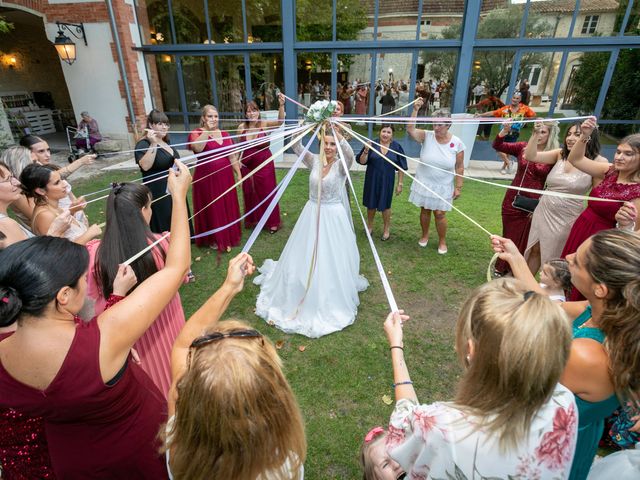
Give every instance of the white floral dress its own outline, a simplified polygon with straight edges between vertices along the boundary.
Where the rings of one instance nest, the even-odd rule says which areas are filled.
[[[436,403],[428,405],[420,405],[405,399],[398,401],[390,421],[387,445],[390,456],[400,464],[407,473],[407,479],[416,480],[438,479],[521,480],[564,479],[569,476],[575,449],[577,433],[577,409],[573,394],[566,388],[558,383],[548,403],[544,404],[533,420],[528,437],[515,448],[500,453],[497,437],[488,435],[482,428],[474,429],[478,419],[465,413],[451,403]]]

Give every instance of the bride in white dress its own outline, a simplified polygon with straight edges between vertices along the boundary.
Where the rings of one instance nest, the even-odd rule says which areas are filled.
[[[267,259],[259,270],[261,274],[253,282],[262,286],[256,305],[256,314],[287,333],[295,333],[315,338],[341,330],[354,322],[359,304],[358,292],[368,288],[368,281],[359,274],[359,255],[345,187],[346,173],[338,157],[336,140],[332,134],[325,134],[321,144],[326,160],[325,166],[320,156],[307,152],[302,160],[310,170],[309,183],[309,198],[278,261]],[[347,141],[337,134],[348,168],[354,163],[354,153]],[[299,142],[292,148],[299,156],[303,148]]]

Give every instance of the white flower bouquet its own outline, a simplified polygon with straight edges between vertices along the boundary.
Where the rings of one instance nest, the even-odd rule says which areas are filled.
[[[314,123],[323,121],[331,117],[337,107],[337,101],[332,101],[323,100],[321,101],[316,101],[308,110],[305,115],[305,121],[310,123]]]

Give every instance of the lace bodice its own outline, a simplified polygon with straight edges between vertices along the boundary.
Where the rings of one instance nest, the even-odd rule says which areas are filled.
[[[322,176],[322,166],[318,155],[307,152],[302,162],[310,169],[309,186],[309,199],[312,201],[317,201],[318,189],[318,182],[322,179],[321,199],[321,203],[337,203],[342,202],[345,191],[346,173],[341,162],[337,159],[323,179]],[[354,153],[351,147],[347,141],[343,139],[340,143],[340,147],[344,155],[347,168],[351,168],[354,161]],[[292,148],[297,155],[300,155],[304,149],[299,141]]]

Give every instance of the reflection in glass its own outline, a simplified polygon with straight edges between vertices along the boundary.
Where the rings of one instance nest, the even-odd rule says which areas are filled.
[[[331,54],[322,52],[304,52],[298,54],[298,94],[299,102],[307,106],[309,106],[317,100],[329,100],[331,89]]]
[[[253,99],[258,105],[261,110],[278,110],[277,90],[283,91],[283,77],[282,54],[254,54],[250,56],[250,64],[252,95]]]
[[[637,69],[640,62],[640,50],[636,49],[622,49],[619,54],[614,72],[605,100],[602,112],[601,117],[605,119],[634,120],[640,120],[640,97],[635,94],[630,94],[631,91],[637,92],[633,88],[638,86],[638,79],[634,82],[632,79],[637,77]],[[607,130],[617,136],[622,136],[637,132],[640,127],[640,125],[611,125],[607,126]]]
[[[145,56],[153,100],[154,108],[168,112],[174,112],[181,111],[180,105],[176,63],[173,56],[165,54],[157,55],[145,55]]]
[[[532,107],[544,107],[549,108],[553,95],[562,58],[562,52],[536,52],[522,54],[516,87],[522,94],[522,102]]]
[[[553,38],[567,37],[570,27],[572,19],[574,6],[569,4],[574,2],[566,2],[560,3],[556,0],[540,0],[535,2],[531,2],[525,29],[525,36],[528,38],[536,38],[555,37]]]
[[[563,113],[568,116],[575,111],[586,113],[593,113],[600,91],[604,75],[610,56],[610,52],[571,52],[568,57],[558,99],[558,112]]]
[[[265,1],[250,1],[246,2],[247,15],[246,13],[248,43],[260,42],[278,42],[282,40],[281,33],[282,28],[281,15],[281,4],[280,0],[269,0]]]
[[[409,53],[382,53],[377,56],[375,76],[376,80],[373,92],[373,99],[375,107],[375,114],[377,115],[386,113],[408,103],[413,54]]]
[[[424,0],[423,9],[420,26],[420,39],[459,39],[461,35],[462,22],[464,15],[464,4],[459,2],[444,2],[437,0]]]
[[[488,0],[484,0],[481,9],[479,24],[478,25],[477,38],[518,38],[520,34],[520,30],[524,11],[524,2],[508,5],[507,2],[497,2],[497,8],[495,2]]]
[[[204,4],[202,0],[172,0],[172,9],[177,43],[202,43],[208,40],[205,16],[204,13]]]
[[[138,22],[143,44],[165,45],[173,43],[170,26],[168,4],[167,0],[156,0],[147,2],[146,10],[141,3],[137,8]]]
[[[328,41],[332,40],[332,26],[333,4],[332,0],[296,0],[296,33],[298,41]]]
[[[385,40],[416,40],[416,28],[418,13],[418,2],[395,2],[380,0],[379,3],[378,32],[378,39]]]
[[[420,116],[425,116],[437,109],[446,108],[450,109],[451,107],[455,90],[454,82],[458,56],[457,52],[444,50],[436,52],[428,50],[419,52],[416,79],[416,97],[421,96],[425,101],[422,109],[419,113]]]
[[[370,93],[369,84],[370,86],[372,54],[356,54],[352,55],[342,54],[338,54],[338,84],[336,90],[337,99],[344,103],[344,115],[354,114],[361,116],[368,115]]]
[[[486,90],[491,90],[504,102],[506,97],[511,75],[512,66],[514,62],[516,53],[515,50],[475,50],[474,55],[469,95],[467,99],[467,104],[473,103],[473,94],[472,87],[478,84],[484,85]]]
[[[573,33],[573,37],[584,37],[607,36],[617,35],[620,29],[622,19],[627,7],[628,1],[610,0],[606,2],[581,2],[579,11]]]
[[[368,26],[367,11],[367,6],[363,5],[364,2],[349,0],[336,0],[336,40],[348,40],[363,39],[362,31]],[[367,39],[373,38],[370,32]],[[373,26],[373,19],[371,19],[371,26]]]
[[[237,114],[241,114],[245,100],[245,73],[244,60],[242,56],[217,56],[214,60],[218,102],[218,108],[219,112],[227,112]]]
[[[633,35],[637,36],[640,35],[640,0],[635,0],[632,8],[631,13],[626,26],[624,34],[627,35]],[[622,13],[622,9],[619,9],[619,14],[616,23],[616,32],[621,28],[622,20],[624,16],[624,13]],[[620,2],[622,7],[628,5],[629,0]]]
[[[204,105],[213,103],[209,63],[209,56],[184,56],[181,60],[183,75],[183,79],[187,104],[187,111],[198,112]]]
[[[240,0],[230,1],[207,0],[210,19],[212,39],[213,43],[240,43],[244,42],[244,32],[242,18],[242,4]]]

